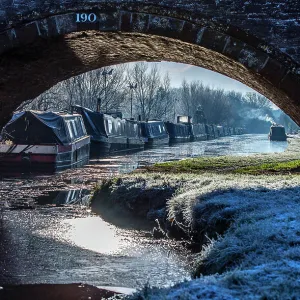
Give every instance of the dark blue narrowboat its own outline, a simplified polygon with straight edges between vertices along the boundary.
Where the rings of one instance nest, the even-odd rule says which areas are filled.
[[[163,121],[157,120],[151,120],[147,121],[144,121],[140,122],[141,130],[142,137],[145,143],[145,146],[154,146],[164,144],[168,144],[169,142],[169,136],[166,130],[166,128]]]
[[[185,125],[188,130],[188,131],[184,133],[184,134],[186,138],[184,140],[188,141],[207,140],[207,135],[206,130],[205,123],[199,123],[195,124],[192,122],[192,118],[189,116],[178,116],[177,119],[177,123]],[[195,119],[203,121],[203,118],[200,119],[199,117]],[[195,112],[199,114],[199,111]],[[201,115],[202,117],[203,115],[203,111]],[[171,136],[170,134],[170,138],[171,140]]]
[[[287,137],[284,126],[275,124],[273,124],[270,128],[270,132],[268,136],[270,140],[271,141],[286,141],[287,139]]]
[[[203,141],[209,139],[206,129],[206,125],[204,124],[191,124],[191,135],[190,140],[193,141]]]
[[[207,124],[205,126],[207,138],[209,140],[214,139],[215,137],[213,125]]]
[[[227,128],[227,126],[223,126],[223,132],[224,136],[229,136],[228,126]]]
[[[106,114],[98,112],[95,112],[87,108],[76,105],[72,107],[73,110],[82,115],[83,120],[88,134],[91,136],[91,149],[90,153],[93,157],[109,155],[118,152],[127,151],[126,120]]]
[[[218,125],[217,127],[216,125],[218,133],[218,137],[224,137],[225,136],[224,131],[224,130],[223,126]]]
[[[143,150],[144,148],[145,143],[142,136],[141,131],[141,127],[140,122],[136,121],[132,119],[126,119],[126,128],[127,142],[128,150]]]
[[[214,133],[214,138],[219,138],[220,137],[218,127],[217,125],[212,125]]]
[[[204,112],[201,106],[202,105],[199,105],[194,115],[193,121],[191,125],[191,141],[202,140],[212,139],[213,135],[211,131],[210,125],[207,124],[207,120],[205,116]]]
[[[169,135],[170,141],[171,143],[176,142],[186,142],[190,141],[191,126],[189,125],[179,123],[165,122],[165,124],[167,131]]]
[[[10,121],[6,124],[1,133],[0,150],[0,169],[6,171],[6,166],[10,169],[17,169],[21,172],[40,172],[51,173],[69,168],[81,166],[89,161],[90,142],[90,138],[87,134],[81,115],[75,114],[72,115],[63,113],[44,112],[29,110],[15,113]]]

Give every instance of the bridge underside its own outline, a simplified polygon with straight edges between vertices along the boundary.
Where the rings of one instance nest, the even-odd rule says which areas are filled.
[[[14,28],[7,26],[0,36],[0,126],[6,123],[15,109],[24,101],[34,98],[57,83],[73,76],[105,66],[142,60],[151,61],[170,61],[190,64],[218,72],[244,83],[267,97],[300,124],[300,65],[289,56],[265,42],[236,27],[212,22],[212,16],[199,18],[198,14],[178,9],[163,9],[150,6],[126,7],[127,11],[110,4],[109,8],[101,7],[89,10],[102,17],[96,23],[86,24],[75,23],[76,12],[66,12],[61,15],[45,16],[41,19],[25,21],[14,24]]]

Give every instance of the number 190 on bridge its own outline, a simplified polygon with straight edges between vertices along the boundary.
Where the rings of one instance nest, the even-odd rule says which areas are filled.
[[[94,13],[76,13],[76,23],[93,23],[97,21],[97,15]]]

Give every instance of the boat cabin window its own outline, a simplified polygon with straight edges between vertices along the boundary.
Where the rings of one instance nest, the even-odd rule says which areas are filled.
[[[79,136],[79,135],[75,125],[75,120],[71,120],[70,123],[73,130],[74,135],[77,139]]]
[[[76,137],[79,138],[85,135],[85,134],[82,123],[82,119],[80,117],[76,117],[72,122],[74,126],[75,130],[74,130],[76,134]]]
[[[117,130],[116,131],[117,135],[121,135],[122,133],[121,121],[119,119],[117,122]]]
[[[110,120],[105,121],[107,122],[107,125],[108,133],[112,133],[112,129],[113,125],[112,127],[112,121]]]
[[[82,134],[82,136],[86,134],[85,127],[84,123],[82,118],[80,116],[79,120],[79,124],[78,124],[81,130]]]
[[[72,141],[74,139],[74,135],[73,131],[71,127],[70,121],[66,121],[66,122],[68,129],[69,134]]]
[[[71,140],[72,140],[80,138],[85,135],[85,131],[83,125],[82,119],[77,117],[74,119],[67,119],[66,122]]]

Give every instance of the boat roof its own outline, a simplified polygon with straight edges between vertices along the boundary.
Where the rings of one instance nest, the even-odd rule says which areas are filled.
[[[147,121],[141,121],[141,123],[147,123],[145,124],[150,123],[163,123],[163,121],[161,120],[149,120]]]
[[[272,128],[279,127],[284,128],[284,126],[280,124],[272,124],[271,126]]]
[[[16,115],[28,112],[34,114],[41,115],[45,114],[50,113],[63,117],[69,117],[76,116],[80,117],[81,115],[77,113],[72,113],[61,111],[56,112],[54,111],[48,111],[32,110],[24,110],[22,111],[17,111],[13,114]]]
[[[3,127],[1,135],[7,137],[15,143],[18,144],[39,144],[43,143],[56,144],[67,144],[71,143],[74,137],[68,132],[73,129],[73,125],[77,128],[77,131],[80,136],[86,135],[86,132],[82,122],[81,116],[78,114],[75,115],[57,112],[32,110],[26,110],[24,111],[16,112],[8,123]],[[70,130],[66,121],[75,121]]]

